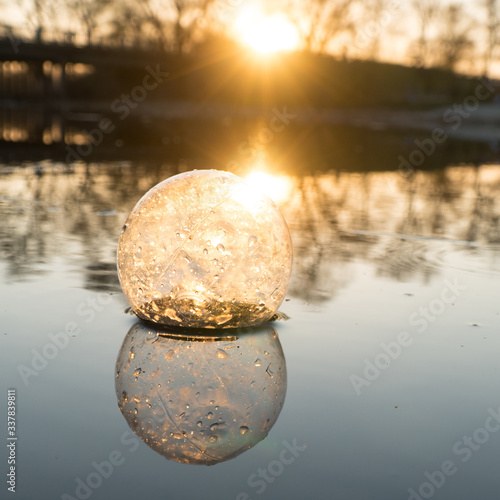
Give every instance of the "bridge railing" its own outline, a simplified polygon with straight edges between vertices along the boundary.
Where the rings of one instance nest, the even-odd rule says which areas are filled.
[[[7,40],[12,44],[17,45],[21,43],[37,43],[39,44],[84,47],[121,48],[140,49],[147,49],[154,48],[158,50],[158,42],[152,39],[144,38],[109,37],[99,36],[92,37],[90,44],[86,34],[69,31],[51,31],[45,30],[34,33],[25,29],[0,23],[0,42]]]

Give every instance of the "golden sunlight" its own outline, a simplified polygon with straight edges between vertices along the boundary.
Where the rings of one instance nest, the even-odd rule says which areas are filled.
[[[254,170],[244,178],[251,187],[265,194],[273,200],[278,205],[282,204],[290,198],[292,188],[292,184],[290,178],[283,175],[279,176],[266,173],[259,170]]]
[[[297,30],[290,20],[283,14],[279,14],[267,15],[263,13],[256,7],[246,7],[241,12],[236,19],[235,26],[236,33],[242,42],[259,53],[266,54],[282,51],[296,50],[299,46],[300,40]]]

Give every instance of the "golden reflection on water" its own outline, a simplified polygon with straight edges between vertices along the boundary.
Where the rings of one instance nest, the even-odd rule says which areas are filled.
[[[275,203],[279,205],[286,202],[290,197],[293,185],[291,178],[289,176],[283,175],[271,174],[266,172],[261,168],[257,167],[252,169],[250,173],[245,176],[245,180],[254,188],[270,197]]]
[[[396,172],[374,172],[358,173],[334,172],[298,176],[260,171],[249,175],[251,181],[271,190],[290,227],[294,248],[295,267],[289,294],[314,303],[329,300],[349,282],[357,264],[364,263],[374,267],[375,272],[396,280],[421,279],[425,282],[448,266],[479,272],[500,274],[498,255],[500,248],[500,167],[492,165],[479,167],[451,167],[441,171],[421,172],[408,179]],[[97,164],[72,168],[50,165],[19,168],[3,167],[0,171],[0,260],[5,280],[35,279],[38,274],[52,271],[63,262],[82,278],[82,287],[100,290],[119,290],[115,266],[116,244],[124,221],[132,207],[145,191],[165,178],[178,172],[173,165]]]

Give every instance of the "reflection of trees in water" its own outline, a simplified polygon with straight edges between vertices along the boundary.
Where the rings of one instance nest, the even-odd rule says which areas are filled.
[[[342,213],[340,209],[348,203],[349,192],[348,187],[343,181],[344,175],[309,177],[296,178],[295,190],[292,197],[283,209],[291,230],[294,249],[294,270],[290,294],[312,302],[319,302],[330,299],[337,289],[344,287],[349,281],[349,268],[344,264],[352,259],[355,238],[343,237],[339,229],[342,224]]]
[[[282,208],[291,229],[294,246],[295,268],[290,290],[292,295],[314,303],[329,300],[352,279],[357,263],[372,262],[380,275],[403,281],[419,277],[426,281],[439,272],[445,264],[447,252],[459,250],[459,257],[465,259],[475,250],[466,244],[452,245],[444,240],[490,245],[500,244],[500,204],[497,198],[500,186],[500,173],[496,167],[461,167],[435,172],[420,172],[408,180],[397,173],[335,173],[294,177],[292,194]],[[119,290],[115,262],[116,246],[122,224],[132,207],[149,188],[179,170],[172,165],[110,165],[80,166],[69,172],[66,168],[16,169],[0,178],[0,260],[5,263],[7,280],[23,280],[60,266],[82,278],[84,288],[102,291]]]
[[[426,281],[441,271],[447,260],[447,253],[458,250],[458,257],[465,262],[470,252],[477,253],[477,249],[464,243],[470,242],[479,245],[500,243],[500,204],[497,198],[500,185],[500,174],[496,167],[469,168],[459,167],[433,172],[419,172],[408,180],[396,173],[369,173],[357,174],[341,173],[297,179],[293,196],[283,209],[292,229],[295,255],[295,271],[290,293],[312,302],[327,300],[348,283],[353,271],[350,265],[358,261],[374,261],[379,274],[403,281],[419,277]],[[460,242],[456,246],[446,240]]]
[[[0,211],[4,220],[0,226],[0,259],[8,261],[8,273],[15,276],[20,280],[29,275],[44,272],[39,266],[44,260],[46,253],[45,239],[40,237],[43,216],[39,213],[36,203],[18,201],[2,193],[0,200]]]
[[[400,192],[406,193],[407,204],[405,211],[400,214],[398,223],[392,233],[420,237],[424,239],[389,240],[380,254],[379,272],[399,280],[407,280],[418,274],[426,281],[447,265],[448,255],[455,253],[464,266],[471,253],[477,253],[477,245],[490,245],[498,243],[500,206],[496,198],[500,181],[500,173],[495,167],[450,168],[442,171],[419,173],[407,181],[401,180]]]
[[[40,169],[31,168],[17,169],[8,175],[3,175],[0,185],[0,215],[3,219],[0,229],[0,259],[7,263],[6,278],[19,280],[44,272],[49,264],[62,257],[65,268],[76,274],[84,273],[85,288],[102,291],[119,289],[116,271],[116,246],[122,225],[129,211],[144,192],[164,178],[177,172],[170,166],[160,166],[146,169],[139,165],[135,169],[91,165],[70,171],[56,168]]]
[[[495,209],[495,205],[498,189],[500,186],[500,180],[493,185],[484,182],[482,178],[480,168],[475,168],[471,176],[473,183],[471,181],[471,215],[465,237],[466,241],[476,241],[481,238],[483,234],[488,234],[487,242],[493,244],[500,243],[500,214]]]

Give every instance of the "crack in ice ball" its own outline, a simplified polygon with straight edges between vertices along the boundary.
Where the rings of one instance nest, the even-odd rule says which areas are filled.
[[[188,172],[171,177],[150,190],[136,205],[124,225],[118,248],[118,270],[122,288],[133,310],[140,318],[167,325],[198,328],[230,328],[257,325],[268,320],[275,314],[287,291],[292,269],[292,245],[288,227],[276,204],[266,196],[254,190],[240,178],[227,172],[210,170]]]

